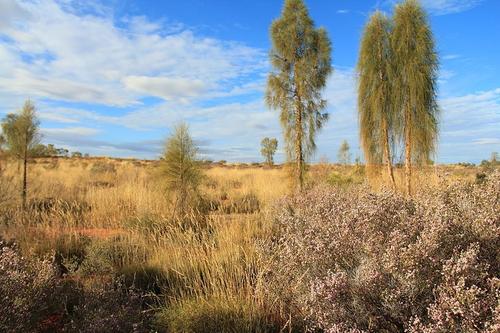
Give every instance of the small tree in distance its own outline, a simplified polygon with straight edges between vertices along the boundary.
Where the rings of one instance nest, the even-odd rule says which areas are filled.
[[[202,175],[198,158],[198,149],[190,135],[188,127],[185,123],[180,123],[174,128],[173,133],[166,141],[163,155],[161,161],[160,170],[161,174],[165,181],[167,191],[174,196],[174,203],[173,214],[179,213],[182,217],[187,213],[189,201],[197,195],[197,189],[201,181]]]
[[[275,138],[271,138],[265,137],[261,142],[261,153],[265,159],[267,164],[271,167],[274,163],[274,155],[277,149],[278,145],[278,140]]]
[[[341,145],[338,152],[338,160],[340,164],[346,165],[350,164],[351,159],[350,148],[349,144],[348,143],[346,140],[344,140]]]
[[[29,157],[31,157],[40,140],[39,127],[39,121],[36,116],[35,107],[32,102],[28,100],[25,103],[22,110],[17,113],[12,113],[8,114],[2,123],[2,130],[4,134],[8,153],[23,162],[23,166],[22,189],[21,193],[23,210],[26,206],[28,182],[27,174],[28,162]]]

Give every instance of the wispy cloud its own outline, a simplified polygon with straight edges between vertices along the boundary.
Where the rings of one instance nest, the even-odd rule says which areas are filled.
[[[500,147],[500,138],[482,138],[472,141],[476,144],[481,145],[496,145]]]
[[[77,136],[93,136],[99,133],[99,130],[93,128],[81,127],[68,127],[64,128],[42,128],[42,134],[47,136],[54,137],[65,137],[65,138]]]
[[[453,14],[463,12],[472,9],[477,6],[481,4],[484,0],[419,0],[425,8],[430,11],[431,14],[436,15],[442,15]],[[391,7],[395,4],[401,2],[398,0],[385,0],[384,4]]]
[[[449,54],[442,56],[442,59],[445,60],[453,60],[461,58],[461,56],[457,54]]]
[[[457,13],[465,11],[473,8],[479,5],[483,0],[421,0],[422,4],[434,14],[437,15],[443,15]]]
[[[350,10],[346,9],[339,9],[341,10],[337,10],[336,13],[339,14],[346,14],[350,13]]]
[[[197,36],[193,31],[179,24],[170,25],[164,22],[152,22],[141,16],[118,19],[99,6],[90,6],[78,1],[58,2],[54,0],[26,1],[3,0],[0,5],[0,40],[1,74],[0,89],[8,92],[12,95],[25,95],[56,100],[104,104],[114,106],[127,106],[137,104],[142,97],[155,96],[166,99],[180,99],[189,100],[211,94],[229,92],[236,83],[252,80],[251,76],[260,71],[266,66],[266,55],[264,51],[246,46],[240,43]],[[85,15],[80,14],[85,9]]]

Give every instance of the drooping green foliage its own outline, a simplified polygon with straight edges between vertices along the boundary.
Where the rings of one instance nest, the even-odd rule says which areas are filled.
[[[344,140],[341,145],[339,149],[337,159],[338,157],[338,162],[341,164],[346,165],[350,164],[351,159],[350,148],[350,147],[347,141],[345,140]]]
[[[26,101],[21,112],[8,114],[4,119],[2,123],[2,130],[4,134],[7,150],[11,156],[21,159],[26,155],[30,155],[33,150],[39,142],[40,137],[39,132],[39,122],[36,116],[35,107],[31,101]]]
[[[5,152],[5,147],[4,147],[6,143],[5,137],[1,134],[0,135],[0,175],[2,171],[2,160],[4,156]]]
[[[437,103],[437,74],[439,65],[432,31],[429,25],[426,13],[417,0],[407,0],[395,7],[394,24],[391,41],[393,53],[394,74],[393,79],[395,97],[394,102],[397,112],[400,112],[401,129],[404,136],[406,188],[407,193],[411,195],[411,168],[413,163],[421,164],[431,159],[431,154],[435,152],[438,133],[438,123],[439,109]]]
[[[278,143],[277,139],[275,138],[271,138],[265,137],[261,142],[261,153],[264,157],[266,159],[266,163],[269,165],[273,165],[274,163],[274,155],[277,149]]]
[[[189,199],[196,195],[202,176],[199,160],[197,159],[198,149],[190,135],[187,124],[181,123],[175,127],[172,135],[167,139],[161,163],[161,173],[166,184],[167,191],[173,195],[175,202],[174,211],[183,214],[187,212]]]
[[[5,137],[4,136],[0,134],[0,153],[3,152],[4,146],[6,143]]]
[[[357,67],[359,77],[358,86],[358,103],[360,138],[362,148],[368,165],[379,164],[383,161],[387,164],[388,171],[393,188],[395,184],[392,167],[391,147],[397,134],[398,129],[393,98],[393,91],[395,87],[392,83],[393,70],[393,58],[390,41],[391,27],[391,20],[377,10],[371,17],[365,28],[362,40]]]
[[[39,128],[39,121],[36,115],[35,105],[29,100],[25,102],[22,110],[17,113],[12,113],[7,115],[2,123],[2,131],[5,138],[5,144],[7,148],[7,152],[12,156],[23,161],[23,177],[22,195],[23,208],[26,204],[27,190],[27,170],[28,158],[33,156],[40,139]]]
[[[324,112],[327,102],[322,98],[321,91],[325,86],[329,75],[332,71],[331,62],[331,44],[326,31],[322,28],[316,29],[303,0],[286,0],[281,17],[272,22],[271,31],[272,48],[270,54],[270,61],[274,70],[270,73],[267,82],[266,101],[268,106],[273,109],[280,110],[280,120],[284,131],[285,147],[289,160],[295,162],[295,180],[299,189],[303,186],[305,161],[315,149],[315,137],[317,133],[328,119],[328,114]]]

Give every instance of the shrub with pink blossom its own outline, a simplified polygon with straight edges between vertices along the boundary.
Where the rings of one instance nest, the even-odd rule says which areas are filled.
[[[287,199],[277,206],[274,219],[276,231],[274,239],[262,248],[270,263],[267,275],[266,291],[278,300],[310,331],[343,332],[497,332],[500,324],[499,285],[500,260],[500,172],[489,174],[485,182],[478,184],[444,185],[440,188],[423,190],[410,199],[391,192],[374,193],[364,186],[353,187],[346,190],[337,190],[329,188],[316,188],[305,194]]]
[[[13,245],[4,243],[0,240],[0,332],[150,332],[150,315],[144,306],[143,295],[127,288],[118,280],[102,283],[95,283],[90,286],[81,284],[71,276],[62,276],[53,259],[48,258],[43,260],[34,258],[28,259],[21,256]]]

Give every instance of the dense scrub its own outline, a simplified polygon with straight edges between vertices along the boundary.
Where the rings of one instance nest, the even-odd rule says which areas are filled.
[[[296,196],[281,202],[277,206],[275,216],[276,236],[263,247],[265,255],[271,258],[264,288],[294,314],[295,322],[312,331],[343,332],[499,332],[500,325],[500,172],[490,174],[484,182],[444,186],[443,188],[423,190],[412,200],[390,192],[374,193],[362,186],[345,189],[317,188],[304,195]]]
[[[120,280],[116,279],[104,282],[96,280],[89,284],[82,283],[73,277],[64,275],[56,259],[47,257],[43,259],[34,258],[28,259],[21,256],[14,245],[0,241],[0,332],[107,332],[147,332],[149,314],[143,300],[144,296],[125,286]]]

